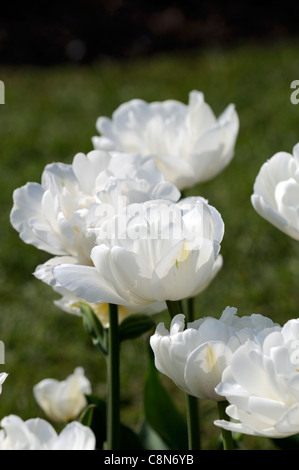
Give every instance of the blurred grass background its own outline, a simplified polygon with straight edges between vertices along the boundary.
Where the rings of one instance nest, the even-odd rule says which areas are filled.
[[[1,68],[1,78],[5,84],[5,105],[0,107],[1,185],[0,197],[1,211],[0,250],[0,339],[5,343],[5,363],[0,370],[9,373],[0,398],[0,418],[13,412],[24,419],[43,415],[33,398],[32,387],[46,376],[62,380],[78,366],[82,366],[93,387],[93,393],[105,398],[105,360],[93,346],[79,319],[59,310],[52,303],[58,297],[49,287],[36,280],[32,274],[36,266],[52,256],[23,243],[9,222],[13,190],[29,181],[39,181],[45,165],[53,161],[71,162],[77,152],[87,152],[92,149],[91,136],[96,135],[95,122],[99,115],[111,116],[113,110],[123,102],[137,97],[148,101],[177,99],[187,103],[191,89],[201,90],[217,116],[230,103],[235,103],[240,119],[240,129],[234,160],[221,174],[211,181],[192,189],[187,193],[205,196],[222,214],[226,229],[221,251],[224,259],[223,269],[210,286],[196,300],[196,316],[219,316],[227,305],[238,307],[238,315],[263,314],[280,323],[299,316],[299,245],[258,216],[251,207],[250,198],[255,178],[262,164],[279,150],[290,151],[299,140],[299,107],[290,102],[290,83],[298,77],[299,64],[298,43],[284,40],[273,45],[241,45],[229,48],[213,47],[185,53],[165,54],[119,62],[107,61],[92,65],[65,65],[42,68],[31,66]],[[126,424],[138,428],[142,418],[142,389],[147,359],[145,340],[140,338],[122,344],[121,369],[122,418]],[[211,424],[217,416],[215,403],[202,402],[203,426],[203,442],[207,448],[214,448],[220,431]],[[162,379],[184,412],[184,396],[166,379]],[[248,448],[256,445],[268,448],[270,442],[249,437],[244,440]],[[160,313],[155,320],[168,322],[168,316]]]

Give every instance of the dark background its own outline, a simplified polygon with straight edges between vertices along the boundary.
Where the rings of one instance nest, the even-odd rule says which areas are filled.
[[[108,0],[46,1],[19,3],[14,0],[1,6],[0,21],[0,64],[25,64],[50,65],[68,62],[89,63],[109,58],[123,59],[170,51],[210,46],[226,46],[246,41],[259,41],[268,42],[289,37],[297,38],[299,33],[298,20],[299,7],[296,2],[250,2],[246,3],[239,1],[188,1]]]

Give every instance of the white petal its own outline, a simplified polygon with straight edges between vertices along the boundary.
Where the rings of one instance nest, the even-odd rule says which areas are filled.
[[[149,284],[149,272],[148,268],[136,254],[129,252],[118,246],[110,248],[105,245],[101,245],[93,248],[91,257],[99,275],[109,290],[114,292],[116,297],[122,305],[126,305],[148,303],[155,300],[152,296],[142,297],[142,293],[138,294],[138,287],[148,290]],[[109,302],[114,303],[111,299]],[[135,275],[137,271],[138,276]]]
[[[275,227],[284,232],[293,238],[299,241],[299,230],[289,224],[288,220],[276,211],[271,208],[261,197],[254,193],[251,197],[251,201],[254,208],[260,216],[275,226]]]
[[[0,395],[2,391],[2,385],[6,379],[8,375],[9,374],[2,372],[4,373],[0,373]]]
[[[274,425],[276,421],[280,419],[285,411],[286,411],[287,407],[285,403],[274,400],[267,398],[262,397],[250,396],[248,403],[248,410],[252,415],[256,416],[256,419],[262,419],[266,423],[272,426]]]
[[[140,256],[132,252],[127,251],[121,247],[112,247],[111,252],[111,260],[113,264],[112,268],[115,276],[115,282],[114,284],[117,291],[125,298],[132,299],[132,302],[140,303],[151,302],[155,300],[153,297],[150,286],[150,281],[152,272],[149,267]]]
[[[26,185],[15,190],[13,194],[14,204],[10,216],[10,220],[12,225],[19,233],[22,240],[26,243],[31,244],[40,249],[50,253],[59,255],[67,253],[66,252],[65,248],[44,217],[42,210],[42,202],[45,192],[41,185],[34,183],[27,183]]]
[[[82,190],[89,194],[91,190],[95,185],[95,181],[99,173],[107,168],[110,161],[111,157],[108,153],[101,151],[91,151],[86,155],[82,153],[78,153],[74,158],[73,163],[73,169]]]
[[[41,445],[47,447],[51,445],[53,441],[57,438],[57,434],[52,425],[43,419],[38,418],[34,418],[26,421],[25,423],[27,428],[31,433],[37,437]]]
[[[295,434],[299,433],[299,405],[297,402],[296,404],[287,410],[283,415],[279,421],[275,424],[275,429],[276,427],[277,431],[285,435],[288,435]]]
[[[247,390],[249,395],[253,394],[266,397],[271,397],[271,392],[268,385],[267,378],[264,372],[263,358],[262,354],[249,348],[247,344],[240,347],[236,352],[232,360],[231,366],[233,375],[234,375],[235,379],[243,388]]]
[[[76,296],[89,302],[111,303],[124,305],[123,299],[118,296],[106,283],[99,275],[94,267],[64,264],[56,266],[53,269],[54,278],[64,287],[74,293]]]
[[[215,388],[221,379],[222,373],[232,357],[232,352],[225,343],[213,341],[210,341],[201,345],[190,354],[187,361],[185,371],[185,380],[190,393],[198,398],[218,400],[224,400],[215,392]]]
[[[229,163],[232,157],[232,153],[227,154],[226,145],[226,133],[225,129],[216,127],[217,128],[212,129],[207,132],[199,139],[194,147],[190,156],[190,163],[194,169],[196,180],[199,182],[204,182],[214,177],[223,170],[225,166]]]
[[[57,287],[57,282],[53,275],[53,267],[57,265],[64,264],[79,264],[76,258],[69,256],[58,256],[48,260],[48,261],[41,265],[38,265],[33,274],[38,279],[52,286],[53,287]]]
[[[85,426],[78,422],[74,421],[65,426],[61,432],[58,438],[52,447],[52,450],[95,450],[96,441],[95,436],[93,432],[89,427]]]

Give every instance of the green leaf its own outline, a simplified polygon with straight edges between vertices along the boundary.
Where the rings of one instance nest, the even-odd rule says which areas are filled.
[[[156,326],[154,320],[149,316],[145,314],[131,314],[123,320],[119,326],[120,341],[122,341],[135,338],[145,333]]]
[[[188,441],[187,426],[183,417],[177,409],[175,404],[170,396],[163,386],[160,380],[159,373],[154,364],[154,357],[152,352],[149,347],[149,357],[150,357],[147,375],[144,388],[144,407],[146,420],[151,427],[169,447],[170,449],[187,450],[188,448]]]
[[[89,304],[83,303],[85,302],[80,302],[79,305],[83,318],[83,323],[85,328],[91,337],[94,345],[105,355],[107,355],[107,332]]]
[[[169,447],[157,433],[145,420],[142,425],[139,433],[139,437],[143,447],[146,450],[169,450]]]
[[[88,405],[79,418],[79,421],[84,425],[90,427],[92,421],[95,405]]]

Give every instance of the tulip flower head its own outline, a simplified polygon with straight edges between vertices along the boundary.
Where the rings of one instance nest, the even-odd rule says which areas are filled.
[[[79,413],[86,407],[87,403],[86,395],[91,393],[91,386],[89,380],[85,377],[83,368],[79,367],[74,370],[74,373],[69,376],[63,381],[59,381],[55,379],[48,378],[43,380],[34,386],[33,392],[36,400],[45,413],[52,421],[59,422],[67,422],[78,417]]]
[[[126,204],[143,200],[161,198],[177,201],[181,195],[175,186],[166,181],[151,159],[144,159],[137,155],[122,154],[122,165],[119,165],[119,159],[116,154],[102,151],[91,151],[86,155],[79,153],[74,158],[72,164],[54,163],[46,166],[42,175],[42,180],[41,184],[31,182],[22,187],[15,190],[13,194],[14,203],[10,216],[11,224],[19,233],[23,241],[51,254],[74,257],[76,261],[85,264],[90,264],[90,252],[95,242],[92,232],[87,230],[91,207],[95,204],[109,204],[114,210],[120,199]]]
[[[93,144],[95,149],[116,150],[123,152],[136,152],[144,157],[151,156],[167,180],[175,184],[180,190],[200,182],[206,181],[214,177],[228,165],[233,157],[235,144],[239,128],[239,121],[234,105],[230,104],[220,116],[216,118],[210,106],[205,102],[203,93],[193,90],[189,95],[189,101],[188,106],[176,100],[148,103],[139,99],[135,99],[123,104],[115,110],[111,119],[99,116],[96,126],[101,136],[92,137]]]
[[[296,240],[299,240],[299,181],[298,177],[299,171],[299,143],[293,149],[293,155],[286,152],[279,152],[262,165],[254,184],[254,192],[251,197],[252,205],[259,215],[272,224],[277,228]]]
[[[151,308],[151,304],[159,302],[161,312],[165,307],[165,301],[181,299],[195,295],[206,287],[221,267],[222,259],[219,253],[224,230],[224,224],[218,211],[201,198],[187,198],[175,204],[165,201],[148,201],[142,204],[128,205],[105,225],[101,225],[98,235],[98,245],[92,249],[91,256],[94,267],[63,264],[54,267],[53,274],[58,283],[78,296],[89,302],[104,302],[136,308]]]
[[[278,328],[271,320],[255,313],[249,317],[236,317],[237,309],[228,306],[222,314],[219,320],[211,317],[202,318],[189,323],[184,330],[185,323],[184,314],[179,314],[174,317],[168,331],[162,322],[157,326],[155,334],[150,339],[150,344],[155,356],[155,365],[160,372],[166,375],[179,387],[186,393],[202,399],[211,399],[217,401],[226,399],[216,392],[215,388],[221,380],[223,371],[230,363],[237,348],[249,337],[254,337],[257,331],[268,332]]]
[[[35,418],[24,421],[19,417],[15,415],[9,415],[2,419],[0,433],[0,450],[95,450],[96,441],[93,431],[88,427],[78,422],[74,421],[66,425],[64,429],[58,434],[49,422],[39,418]]]
[[[299,319],[294,319],[287,322],[280,331],[273,332],[265,337],[256,336],[255,338],[247,342],[236,351],[232,359],[231,363],[223,373],[222,380],[216,389],[218,393],[226,398],[229,403],[225,413],[235,421],[218,420],[214,423],[220,427],[245,434],[278,438],[285,437],[299,433]]]
[[[159,198],[175,202],[180,198],[180,191],[166,180],[151,158],[143,158],[136,154],[122,154],[121,162],[116,152],[110,152],[94,150],[85,155],[80,153],[75,156],[71,165],[60,163],[47,165],[42,175],[42,183],[28,183],[24,186],[15,190],[13,196],[14,202],[10,217],[12,225],[19,233],[22,240],[55,256],[43,264],[38,266],[34,273],[37,278],[51,286],[55,291],[63,295],[56,305],[68,312],[79,314],[75,306],[82,299],[78,298],[71,303],[65,300],[75,297],[53,279],[52,270],[56,264],[77,264],[91,266],[92,262],[90,257],[91,251],[96,243],[96,237],[93,228],[95,212],[97,225],[115,215],[120,209],[128,204]]]

